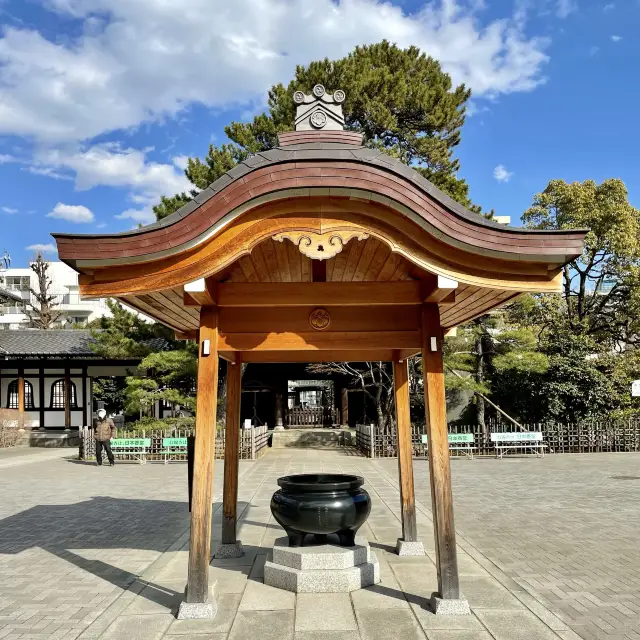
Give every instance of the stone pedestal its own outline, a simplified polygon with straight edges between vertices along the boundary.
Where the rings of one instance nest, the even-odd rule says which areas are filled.
[[[396,546],[396,551],[397,555],[402,556],[424,556],[425,554],[423,543],[420,541],[406,541],[402,538],[398,538]]]
[[[241,558],[244,554],[242,543],[239,539],[234,543],[220,543],[216,549],[214,556],[214,558],[218,559]]]
[[[337,537],[330,536],[327,544],[309,544],[303,547],[289,547],[287,537],[279,538],[274,544],[273,561],[266,561],[264,572],[264,584],[298,593],[330,593],[349,592],[373,585],[380,581],[378,560],[365,539],[357,537],[355,547],[342,547],[337,544]]]
[[[468,601],[464,598],[456,599],[443,599],[438,596],[440,595],[433,593],[431,600],[431,609],[435,615],[470,615],[471,613]]]
[[[203,603],[190,603],[186,601],[187,591],[185,587],[185,599],[180,603],[177,615],[177,619],[182,620],[213,619],[217,612],[217,608],[216,591],[217,583],[214,583],[209,589],[209,597],[207,602]]]

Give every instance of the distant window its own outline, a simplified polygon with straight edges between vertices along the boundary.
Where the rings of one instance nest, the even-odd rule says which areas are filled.
[[[19,382],[17,379],[10,382],[8,389],[7,409],[19,409]],[[33,387],[31,383],[25,380],[24,383],[25,409],[34,409],[33,398]]]
[[[64,395],[65,391],[65,382],[63,378],[54,382],[52,386],[51,399],[51,408],[56,408],[60,409],[65,407],[65,399]],[[70,404],[71,408],[75,408],[77,406],[76,393],[76,385],[71,381],[70,396]]]

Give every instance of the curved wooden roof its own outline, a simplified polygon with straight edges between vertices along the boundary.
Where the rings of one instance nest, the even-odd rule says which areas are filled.
[[[469,211],[441,191],[410,167],[382,152],[357,145],[351,132],[332,132],[331,139],[343,138],[346,143],[324,142],[328,134],[305,131],[307,140],[320,139],[312,142],[304,141],[303,132],[294,132],[295,137],[281,137],[281,147],[253,155],[217,180],[171,216],[148,226],[116,234],[79,235],[75,234],[54,234],[61,259],[72,265],[96,266],[154,260],[189,249],[206,240],[226,222],[248,209],[247,205],[282,199],[328,195],[350,199],[363,199],[381,203],[412,217],[443,242],[476,253],[490,254],[506,259],[526,258],[563,264],[581,254],[584,231],[543,231],[506,227]]]
[[[181,331],[197,327],[197,310],[180,307],[182,285],[203,278],[224,282],[299,282],[315,280],[310,262],[306,264],[303,245],[337,238],[345,250],[327,262],[322,281],[382,281],[444,277],[460,282],[459,303],[449,305],[442,318],[450,327],[475,317],[525,291],[558,291],[560,268],[581,254],[586,231],[542,231],[508,227],[483,218],[461,206],[408,166],[382,152],[362,147],[362,137],[354,132],[297,131],[280,135],[280,147],[252,156],[229,171],[174,214],[152,225],[116,234],[53,234],[58,244],[59,257],[81,273],[81,294],[117,297]]]

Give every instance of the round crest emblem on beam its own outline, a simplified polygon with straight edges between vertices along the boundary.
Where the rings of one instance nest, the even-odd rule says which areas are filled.
[[[319,331],[325,330],[329,327],[331,322],[331,318],[329,313],[326,309],[322,308],[315,308],[311,313],[309,317],[309,323],[312,328]]]

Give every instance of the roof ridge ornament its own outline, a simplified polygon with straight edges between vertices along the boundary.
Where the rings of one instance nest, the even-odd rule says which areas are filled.
[[[344,91],[339,89],[328,95],[323,85],[318,84],[313,87],[312,94],[308,95],[301,91],[296,91],[293,96],[296,106],[295,131],[322,130],[327,130],[331,131],[344,130],[345,119],[342,110],[342,105],[346,96]]]

